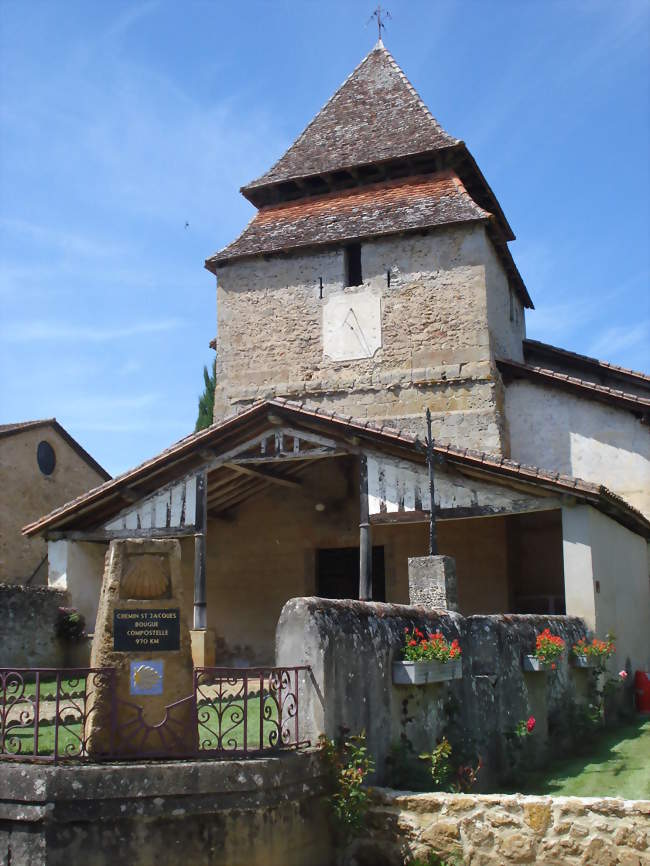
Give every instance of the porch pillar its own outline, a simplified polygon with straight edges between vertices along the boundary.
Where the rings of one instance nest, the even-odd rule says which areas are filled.
[[[360,543],[359,600],[372,600],[372,549],[371,528],[369,520],[368,487],[368,480],[367,459],[365,455],[361,455],[360,460]]]
[[[207,478],[205,472],[201,472],[196,478],[195,536],[194,537],[194,591],[193,628],[190,632],[191,646],[193,664],[195,668],[210,667],[216,665],[216,636],[213,630],[207,628],[206,558],[207,528]]]
[[[206,605],[206,539],[207,517],[207,481],[205,472],[201,472],[196,478],[195,542],[194,563],[194,600],[193,625],[195,630],[205,630],[207,626]]]

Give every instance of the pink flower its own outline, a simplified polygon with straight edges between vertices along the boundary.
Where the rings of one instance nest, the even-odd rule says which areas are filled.
[[[628,676],[628,675],[627,671],[623,670],[621,670],[618,675],[622,680],[626,680]]]
[[[529,734],[534,730],[536,723],[536,719],[532,716],[527,720],[526,724],[526,728]]]

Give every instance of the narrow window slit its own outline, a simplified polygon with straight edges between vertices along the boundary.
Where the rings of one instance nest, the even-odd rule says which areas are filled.
[[[345,286],[355,286],[362,285],[361,252],[361,245],[358,243],[350,244],[345,247]]]

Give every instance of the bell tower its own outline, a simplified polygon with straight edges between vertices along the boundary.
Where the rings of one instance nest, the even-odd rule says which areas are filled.
[[[429,111],[380,39],[288,150],[266,173],[241,189],[258,212],[237,239],[206,260],[206,267],[218,277],[218,357],[215,421],[234,414],[261,398],[279,396],[420,433],[426,408],[431,408],[435,439],[507,455],[502,385],[495,358],[521,359],[525,308],[533,305],[507,245],[514,235],[493,193],[464,143],[447,133]]]

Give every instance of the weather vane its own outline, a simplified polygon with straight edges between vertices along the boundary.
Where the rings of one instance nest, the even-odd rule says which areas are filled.
[[[374,18],[376,19],[377,23],[379,40],[381,41],[382,37],[382,28],[385,29],[386,25],[384,20],[391,20],[392,16],[388,10],[382,8],[379,3],[377,7],[370,17],[368,23]]]

